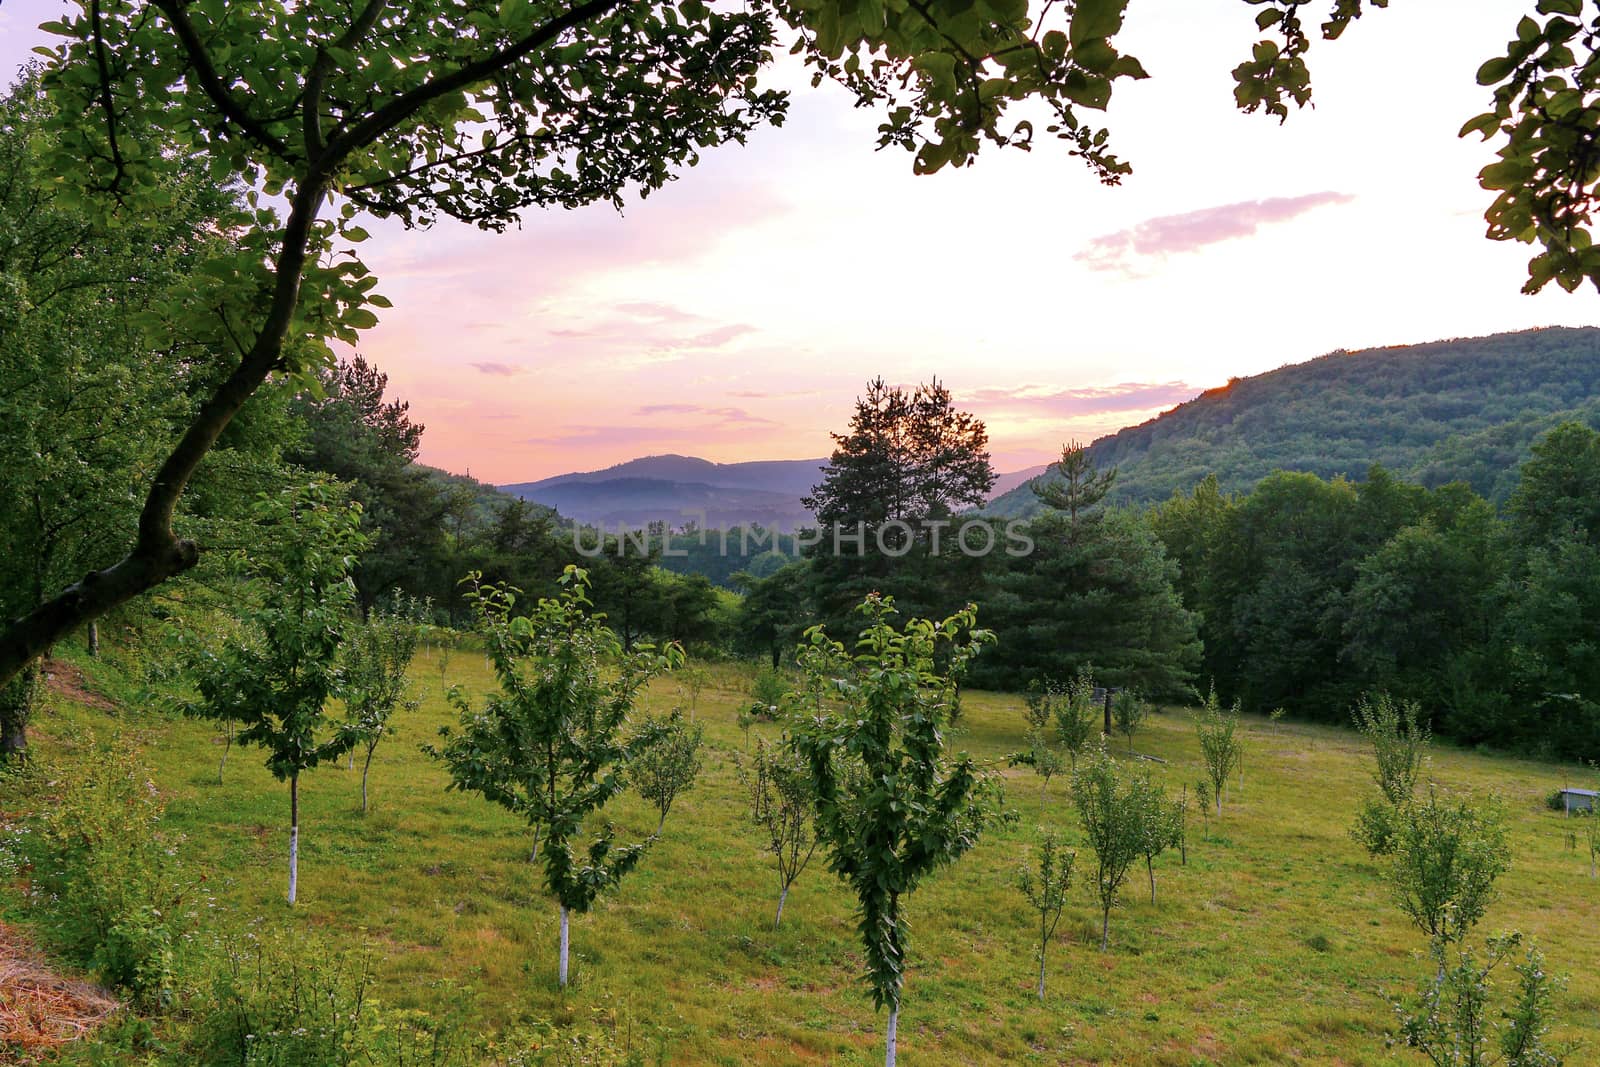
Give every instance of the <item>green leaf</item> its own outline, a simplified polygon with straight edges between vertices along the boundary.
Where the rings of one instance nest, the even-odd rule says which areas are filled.
[[[1128,0],[1079,0],[1071,18],[1069,30],[1071,45],[1076,49],[1090,40],[1113,37],[1121,30]]]

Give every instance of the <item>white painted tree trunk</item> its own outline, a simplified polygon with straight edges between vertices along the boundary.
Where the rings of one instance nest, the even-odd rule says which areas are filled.
[[[1040,967],[1037,991],[1038,998],[1042,1003],[1045,999],[1046,977],[1046,954],[1041,950],[1040,959]]]
[[[776,930],[780,925],[785,902],[789,890],[789,886],[784,886],[781,890],[777,908],[774,926]]]
[[[298,850],[298,800],[297,791],[298,775],[292,775],[290,779],[291,801],[291,819],[289,853],[289,868],[287,900],[290,905],[295,905],[297,896]]]
[[[886,1067],[895,1067],[896,1059],[897,1026],[898,1018],[898,1007],[892,1007],[889,1013],[886,1034],[886,1057],[885,1061]]]
[[[559,980],[560,988],[566,988],[568,981],[569,953],[569,910],[563,904],[560,908]]]

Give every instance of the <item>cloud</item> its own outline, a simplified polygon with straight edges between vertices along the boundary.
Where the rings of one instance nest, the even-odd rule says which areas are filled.
[[[719,348],[742,336],[756,332],[756,328],[750,325],[735,323],[716,328],[693,336],[681,342],[682,347],[698,349]]]
[[[1229,204],[1181,214],[1150,218],[1130,228],[1095,238],[1073,258],[1097,271],[1131,272],[1134,258],[1193,252],[1209,245],[1253,235],[1264,225],[1289,221],[1318,207],[1351,202],[1354,196],[1334,191],[1326,191],[1289,198],[1273,198]]]
[[[740,423],[751,424],[772,424],[772,420],[753,415],[740,408],[732,407],[710,407],[689,403],[664,403],[647,405],[637,408],[634,413],[636,416],[645,417],[664,414],[678,414],[707,416],[720,420],[722,424]]]
[[[1167,407],[1192,399],[1201,392],[1200,388],[1183,382],[1161,383],[1122,383],[1114,385],[1061,390],[1031,385],[1009,388],[987,388],[963,394],[963,401],[991,412],[1025,413],[1055,416],[1080,416],[1119,412],[1134,412]]]
[[[484,361],[486,362],[473,362],[469,365],[483,374],[498,376],[514,376],[524,373],[523,368],[513,365],[496,362]]]
[[[626,315],[658,322],[688,323],[703,320],[703,316],[688,312],[669,304],[654,302],[628,302],[615,305],[615,310]]]

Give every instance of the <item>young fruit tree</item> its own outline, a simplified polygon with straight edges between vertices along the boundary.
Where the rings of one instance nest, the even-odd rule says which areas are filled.
[[[772,746],[763,738],[757,738],[755,755],[748,765],[736,758],[735,769],[748,799],[748,813],[751,820],[764,834],[767,850],[774,856],[779,890],[774,928],[779,927],[789,890],[809,863],[819,843],[813,829],[816,808],[815,789],[808,764],[786,743]]]
[[[338,694],[346,705],[346,719],[342,729],[350,737],[352,754],[359,748],[364,756],[361,774],[361,809],[364,814],[369,808],[368,779],[376,748],[391,731],[391,722],[396,711],[415,712],[421,702],[406,699],[408,690],[407,673],[421,636],[416,603],[372,610],[364,622],[353,625],[345,641],[343,655],[338,668]]]
[[[1425,765],[1431,737],[1428,727],[1421,721],[1420,706],[1412,701],[1396,702],[1384,693],[1372,698],[1362,695],[1354,711],[1355,726],[1371,745],[1374,759],[1373,776],[1380,795],[1365,798],[1350,835],[1374,857],[1390,853],[1402,811],[1411,805],[1417,782]]]
[[[1095,857],[1094,889],[1102,912],[1102,951],[1109,950],[1109,915],[1119,902],[1120,892],[1132,865],[1143,853],[1145,823],[1137,783],[1122,784],[1115,762],[1103,748],[1072,777],[1071,792],[1087,842]]]
[[[1129,753],[1133,752],[1133,736],[1143,725],[1149,715],[1149,706],[1134,690],[1124,688],[1114,697],[1112,710],[1114,729],[1127,739]]]
[[[1430,790],[1427,798],[1400,810],[1395,830],[1390,871],[1391,886],[1399,907],[1429,940],[1429,948],[1442,976],[1446,965],[1445,952],[1449,946],[1460,944],[1482,917],[1493,898],[1494,881],[1509,867],[1510,857],[1504,813],[1497,803],[1479,808],[1466,801],[1451,803]]]
[[[1092,675],[1085,669],[1079,673],[1056,698],[1054,708],[1057,738],[1069,754],[1071,769],[1075,771],[1078,757],[1084,753],[1100,734],[1094,706]]]
[[[665,718],[646,717],[639,732],[653,739],[641,749],[630,764],[629,773],[637,791],[658,813],[658,824],[654,835],[658,836],[677,797],[692,789],[702,768],[703,726],[685,721],[680,710],[675,709]]]
[[[1223,709],[1213,687],[1196,721],[1196,730],[1204,769],[1208,780],[1216,815],[1221,816],[1224,789],[1241,762],[1242,751],[1238,731],[1240,711],[1237,701],[1230,709]]]
[[[1077,854],[1060,846],[1054,832],[1046,832],[1041,840],[1036,874],[1032,865],[1024,864],[1017,873],[1018,887],[1034,910],[1040,914],[1038,958],[1039,964],[1037,995],[1041,1002],[1045,999],[1047,951],[1063,912]]]
[[[1540,954],[1530,945],[1520,961],[1511,963],[1517,980],[1510,1001],[1495,1011],[1493,973],[1523,945],[1520,933],[1489,938],[1483,960],[1464,943],[1491,903],[1495,879],[1510,866],[1504,813],[1496,803],[1480,808],[1466,802],[1445,803],[1431,789],[1426,799],[1396,809],[1390,876],[1399,906],[1428,939],[1429,953],[1436,965],[1433,979],[1421,981],[1414,999],[1392,1001],[1403,1040],[1437,1067],[1561,1067],[1565,1053],[1548,1044],[1553,996],[1563,983],[1545,972]]]
[[[1041,780],[1040,806],[1042,811],[1047,798],[1048,786],[1051,778],[1065,769],[1061,758],[1050,744],[1047,736],[1041,728],[1029,731],[1026,740],[1027,748],[1006,757],[1011,766],[1025,765],[1031,767]]]
[[[1135,778],[1132,784],[1133,804],[1139,819],[1140,852],[1146,863],[1152,905],[1157,904],[1157,890],[1153,864],[1158,856],[1177,843],[1178,807],[1167,802],[1164,788],[1153,783],[1147,775]]]
[[[683,660],[675,645],[659,650],[640,643],[625,653],[620,640],[591,609],[586,571],[568,565],[557,597],[540,599],[527,615],[513,615],[518,591],[503,584],[481,585],[479,574],[469,575],[466,597],[473,606],[502,692],[488,694],[479,708],[454,688],[450,699],[459,712],[459,728],[441,727],[442,744],[424,749],[447,766],[451,790],[476,793],[526,821],[539,838],[546,890],[558,903],[560,927],[558,982],[565,989],[569,978],[569,914],[588,912],[601,892],[614,887],[639,863],[650,841],[620,847],[608,822],[581,848],[585,819],[598,814],[625,789],[632,761],[659,739],[659,730],[627,731],[629,714],[647,681]]]
[[[299,785],[301,774],[325,762],[337,761],[357,740],[347,732],[329,727],[325,706],[338,686],[337,654],[355,605],[355,589],[349,573],[366,540],[359,530],[359,507],[345,502],[342,493],[327,483],[314,482],[259,499],[257,521],[277,534],[281,550],[250,561],[250,569],[262,596],[259,605],[246,610],[244,635],[227,638],[219,651],[204,653],[194,664],[197,698],[183,707],[190,717],[236,723],[238,744],[267,750],[266,766],[279,781],[288,781],[290,797],[288,903],[297,901],[299,841]]]
[[[1524,943],[1520,932],[1488,938],[1483,961],[1472,951],[1464,948],[1436,980],[1423,982],[1412,1001],[1397,1000],[1392,1004],[1405,1046],[1416,1050],[1436,1067],[1563,1067],[1566,1052],[1549,1043],[1554,996],[1566,983],[1545,971],[1542,954],[1531,945],[1511,964],[1516,984],[1508,1002],[1496,1012],[1493,975]]]
[[[858,927],[867,963],[866,978],[875,1007],[888,1009],[885,1065],[893,1067],[908,934],[903,901],[930,872],[955,861],[973,846],[992,812],[988,782],[966,754],[951,754],[941,727],[947,725],[954,688],[935,667],[937,660],[956,672],[993,636],[975,628],[976,609],[970,606],[942,622],[911,618],[898,630],[892,625],[893,599],[872,594],[858,607],[867,622],[853,651],[828,638],[822,627],[812,628],[798,658],[805,678],[797,705],[806,706],[806,692],[827,694],[812,701],[823,705],[807,718],[795,712],[790,742],[809,768],[816,799],[816,828],[831,870],[849,883],[857,898]]]

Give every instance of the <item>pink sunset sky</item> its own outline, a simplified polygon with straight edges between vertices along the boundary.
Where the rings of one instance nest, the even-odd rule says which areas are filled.
[[[1532,0],[1458,0],[1370,12],[1339,41],[1312,49],[1317,106],[1283,124],[1233,111],[1229,70],[1249,52],[1256,9],[1236,0],[1133,3],[1123,44],[1153,75],[1147,83],[1120,82],[1107,121],[1134,174],[1119,188],[1104,188],[1054,144],[981,158],[975,168],[914,178],[907,154],[872,151],[876,118],[830,87],[812,91],[789,65],[772,76],[796,90],[788,124],[709,155],[676,184],[619,214],[606,207],[528,215],[521,230],[498,236],[447,222],[425,232],[378,224],[361,252],[395,306],[361,344],[426,426],[424,461],[493,482],[522,481],[668,451],[726,461],[824,456],[868,377],[912,384],[936,375],[988,423],[997,467],[1005,471],[1048,461],[1066,438],[1090,438],[1148,418],[1210,386],[1338,349],[1408,343],[1547,325],[1595,324],[1595,294],[1520,296],[1528,248],[1487,243],[1481,215],[1489,200],[1474,179],[1491,148],[1454,135],[1488,101],[1473,72],[1507,40]],[[13,70],[44,37],[31,27],[57,10],[56,0],[7,0],[0,9],[0,69]]]

